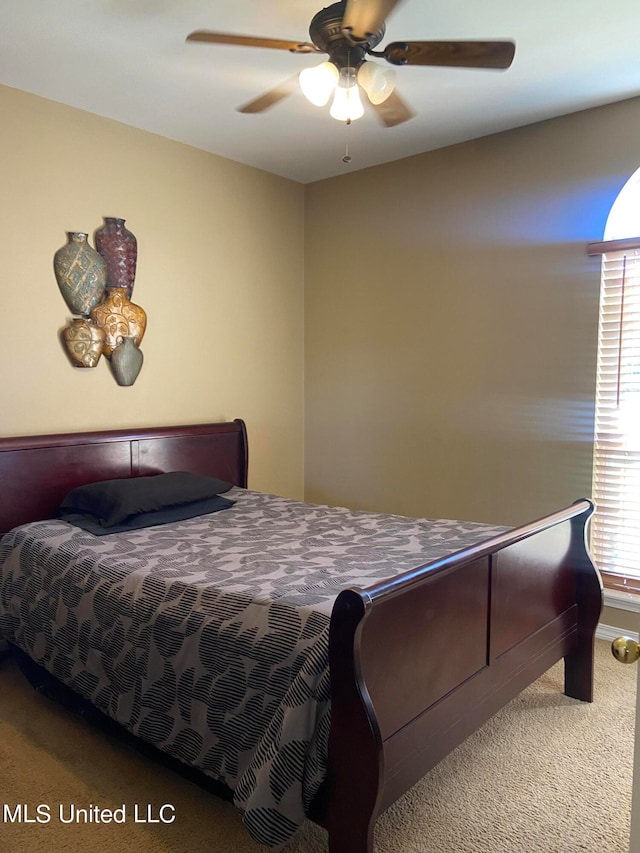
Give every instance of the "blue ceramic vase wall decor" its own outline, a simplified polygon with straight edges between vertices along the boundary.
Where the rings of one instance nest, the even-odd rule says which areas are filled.
[[[107,277],[107,267],[103,258],[88,242],[88,234],[83,232],[68,232],[68,243],[57,251],[54,256],[54,273],[62,295],[71,313],[75,315],[88,316],[93,308],[97,306],[104,296]]]

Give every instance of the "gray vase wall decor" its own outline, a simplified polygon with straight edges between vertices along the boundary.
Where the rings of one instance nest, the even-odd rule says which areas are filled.
[[[129,386],[133,385],[139,374],[143,363],[143,354],[136,344],[135,337],[131,336],[125,336],[112,352],[110,361],[112,371],[118,385],[123,386]]]
[[[135,278],[137,262],[137,240],[134,234],[125,227],[125,222],[124,218],[104,217],[104,225],[95,234],[96,249],[105,260],[107,268],[107,287],[112,288],[118,287],[127,289],[127,298],[131,298]]]
[[[84,232],[68,232],[68,242],[54,254],[54,273],[62,295],[71,313],[75,315],[88,316],[93,308],[98,305],[104,296],[107,277],[107,267],[103,258],[88,242],[88,234]]]

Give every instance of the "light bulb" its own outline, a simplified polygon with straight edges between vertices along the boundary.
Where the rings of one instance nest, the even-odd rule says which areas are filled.
[[[350,121],[361,117],[364,113],[364,108],[360,98],[358,86],[356,80],[356,72],[354,68],[347,67],[340,70],[338,84],[335,89],[335,93],[332,105],[330,111],[330,115],[334,118],[341,121]]]
[[[337,67],[331,62],[327,61],[317,66],[306,68],[301,71],[299,75],[299,81],[300,87],[305,97],[313,104],[317,106],[323,106],[327,104],[338,82],[339,74]]]
[[[384,68],[372,61],[364,61],[359,69],[357,79],[359,84],[363,87],[371,103],[375,105],[381,104],[387,99],[394,89],[396,80],[396,75],[394,70]]]

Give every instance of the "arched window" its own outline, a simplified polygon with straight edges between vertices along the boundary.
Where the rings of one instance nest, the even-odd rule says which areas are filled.
[[[593,486],[593,496],[596,506],[592,529],[592,551],[595,562],[605,574],[608,585],[640,591],[640,168],[629,180],[618,195],[607,220],[604,243],[590,245],[591,254],[602,254],[602,276],[599,324]]]

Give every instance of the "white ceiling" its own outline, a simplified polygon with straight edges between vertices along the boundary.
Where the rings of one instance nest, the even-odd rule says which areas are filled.
[[[394,128],[383,128],[371,110],[348,127],[329,117],[328,109],[311,106],[299,91],[263,114],[243,115],[236,108],[323,58],[319,56],[294,55],[284,51],[185,42],[186,35],[197,28],[307,42],[310,18],[331,0],[78,0],[0,0],[0,83],[99,114],[304,183],[374,165],[555,116],[640,95],[640,2],[636,0],[481,0],[402,0],[387,20],[387,32],[378,49],[391,41],[439,39],[515,39],[517,56],[508,71],[404,67],[398,69],[398,91],[417,113],[415,119]],[[351,164],[342,162],[348,144]]]

